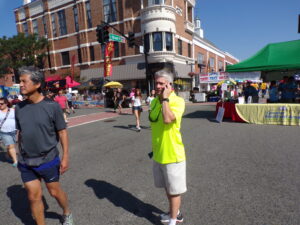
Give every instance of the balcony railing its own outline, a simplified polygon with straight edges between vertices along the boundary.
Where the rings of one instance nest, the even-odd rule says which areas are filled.
[[[192,23],[188,21],[185,21],[185,28],[186,32],[190,32],[189,33],[193,34],[195,29],[195,25]]]

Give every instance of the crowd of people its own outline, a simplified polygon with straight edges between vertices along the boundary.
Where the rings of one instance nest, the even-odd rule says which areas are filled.
[[[211,96],[218,96],[220,100],[227,101],[238,101],[238,97],[244,97],[244,101],[247,103],[259,103],[259,99],[266,99],[262,102],[273,103],[295,103],[299,101],[300,93],[300,85],[299,81],[295,81],[293,76],[289,77],[285,76],[282,80],[278,81],[264,82],[260,82],[262,83],[248,81],[241,83],[234,84],[230,84],[227,86],[227,90],[223,91],[221,89],[221,85],[215,86],[213,91],[207,94],[207,102]]]
[[[130,93],[127,91],[120,88],[116,88],[114,89],[110,89],[106,90],[105,98],[106,100],[106,105],[109,106],[108,102],[114,103],[113,104],[114,112],[116,113],[118,109],[118,114],[123,114],[123,108],[132,108],[132,113],[135,117],[136,123],[136,127],[137,131],[141,131],[140,120],[141,112],[143,112],[143,108],[142,105],[144,102],[148,105],[150,105],[152,100],[155,98],[155,90],[150,91],[150,95],[143,99],[141,89],[137,88],[132,88],[130,92]]]

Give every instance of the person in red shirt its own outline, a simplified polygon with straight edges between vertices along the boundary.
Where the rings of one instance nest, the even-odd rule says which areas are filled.
[[[54,101],[58,103],[62,109],[63,111],[63,115],[66,122],[68,122],[67,119],[66,113],[68,108],[67,97],[63,94],[63,90],[59,90],[58,94],[54,99]]]

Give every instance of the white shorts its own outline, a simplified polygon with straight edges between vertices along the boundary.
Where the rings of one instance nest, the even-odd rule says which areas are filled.
[[[154,161],[153,162],[153,167],[154,183],[156,187],[161,188],[165,188],[170,195],[178,195],[186,192],[187,191],[186,182],[186,161],[183,161],[178,163],[164,164],[160,164]]]

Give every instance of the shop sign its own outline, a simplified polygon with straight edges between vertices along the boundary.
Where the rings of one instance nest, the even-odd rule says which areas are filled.
[[[216,73],[200,74],[199,77],[200,83],[217,83],[221,81],[229,79],[228,74],[224,72],[219,72],[221,73]]]

